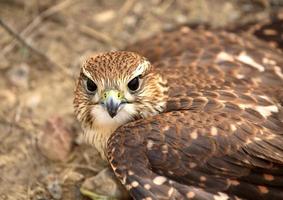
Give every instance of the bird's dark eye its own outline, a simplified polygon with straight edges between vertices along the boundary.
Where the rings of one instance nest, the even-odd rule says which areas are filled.
[[[128,84],[128,88],[132,91],[136,91],[139,87],[139,76],[136,77],[129,82]]]
[[[86,81],[86,88],[87,92],[92,93],[93,93],[97,90],[97,86],[91,79],[87,78]]]

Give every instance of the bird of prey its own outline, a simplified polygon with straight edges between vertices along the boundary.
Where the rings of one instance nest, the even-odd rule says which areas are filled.
[[[210,31],[202,29],[193,30],[187,27],[170,32],[162,33],[128,47],[125,51],[119,51],[102,53],[89,58],[82,67],[75,91],[74,105],[76,115],[84,130],[84,138],[98,149],[102,157],[108,161],[116,176],[129,192],[133,199],[153,200],[178,199],[224,200],[229,199],[283,199],[283,52],[248,34],[235,34],[224,31]]]

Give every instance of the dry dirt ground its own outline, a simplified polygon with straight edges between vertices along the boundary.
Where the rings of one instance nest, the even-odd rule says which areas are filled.
[[[44,1],[36,0],[0,0],[0,17],[1,21],[0,34],[0,200],[10,199],[14,200],[27,199],[87,199],[81,195],[79,188],[84,180],[94,175],[106,165],[100,159],[95,149],[81,143],[79,137],[81,130],[74,116],[72,107],[73,91],[75,80],[81,64],[86,57],[97,52],[121,49],[128,44],[164,30],[169,30],[182,24],[208,24],[215,28],[231,26],[235,26],[265,19],[275,6],[280,6],[282,1],[254,0],[212,0],[156,0],[148,1],[126,0],[105,1],[101,0],[48,0]],[[3,23],[9,26],[17,35],[11,35],[3,27]],[[29,49],[23,42],[31,46]]]

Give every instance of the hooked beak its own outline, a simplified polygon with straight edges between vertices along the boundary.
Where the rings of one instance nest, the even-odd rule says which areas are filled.
[[[102,103],[105,105],[108,113],[112,118],[116,116],[119,108],[122,103],[123,103],[124,98],[121,92],[120,92],[116,90],[110,90],[105,92],[104,91]]]

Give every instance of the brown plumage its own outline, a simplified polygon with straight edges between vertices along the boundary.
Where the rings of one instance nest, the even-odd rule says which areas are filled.
[[[265,21],[256,24],[252,26],[247,26],[249,27],[249,31],[257,37],[268,42],[271,46],[279,48],[283,51],[283,9],[280,9],[275,12],[271,14],[270,18]]]
[[[184,27],[179,30],[168,33],[163,33],[130,46],[125,50],[139,53],[121,52],[111,52],[91,58],[83,67],[77,86],[74,104],[77,116],[86,132],[86,138],[92,138],[91,141],[108,160],[114,172],[130,193],[134,199],[249,199],[283,199],[283,111],[282,107],[283,87],[283,53],[248,34],[237,35],[225,32],[212,32],[204,30],[194,30]],[[108,117],[111,113],[103,100],[103,94],[110,89],[119,90],[124,97],[125,105],[131,105],[132,111],[118,110],[114,117]],[[90,78],[98,87],[93,94],[87,94],[85,80]],[[139,88],[135,91],[130,91],[131,82],[136,77],[140,77]],[[124,114],[129,116],[115,123]],[[97,111],[93,106],[100,106],[102,110]]]

